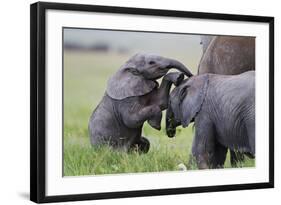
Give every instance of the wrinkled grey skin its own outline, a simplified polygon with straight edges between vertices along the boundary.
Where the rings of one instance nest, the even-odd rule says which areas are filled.
[[[209,46],[207,40],[204,41],[201,36],[201,40],[203,45],[203,54],[199,64],[198,70],[198,74],[209,73],[228,75],[232,75],[239,74],[251,70],[255,70],[255,37],[244,37],[222,36],[216,36],[211,39]]]
[[[223,167],[228,149],[234,152],[237,151],[240,153],[246,154],[251,157],[255,157],[255,71],[249,71],[238,75],[227,75],[205,74],[195,76],[183,82],[171,92],[169,105],[166,116],[166,129],[168,137],[173,137],[176,133],[176,127],[180,125],[187,127],[190,122],[194,120],[195,131],[195,135],[193,139],[192,154],[197,162],[198,168],[202,169]]]
[[[255,70],[255,37],[244,37],[222,36],[214,36],[202,35],[201,38],[201,43],[203,47],[203,54],[200,61],[198,68],[198,74],[210,73],[226,75],[233,75],[242,73],[251,70]],[[232,166],[236,166],[238,161],[243,161],[244,157],[241,153],[237,152],[230,152]]]
[[[127,151],[135,148],[139,151],[146,153],[149,149],[149,141],[141,135],[143,123],[146,121],[154,128],[160,130],[161,126],[162,110],[167,109],[170,88],[172,84],[178,85],[183,80],[184,76],[181,72],[167,73],[171,68],[175,68],[184,73],[188,76],[192,75],[184,65],[175,60],[149,54],[137,54],[127,61],[110,79],[107,86],[106,93],[92,115],[89,122],[89,130],[92,145],[108,144],[114,148],[121,149]],[[156,80],[163,77],[160,88]]]

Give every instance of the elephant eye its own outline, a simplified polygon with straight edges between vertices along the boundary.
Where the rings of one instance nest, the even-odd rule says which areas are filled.
[[[154,65],[155,63],[155,61],[149,61],[150,66],[151,65]]]

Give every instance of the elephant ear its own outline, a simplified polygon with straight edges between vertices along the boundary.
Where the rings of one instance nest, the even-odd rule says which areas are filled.
[[[179,97],[181,102],[181,108],[182,118],[181,123],[183,127],[187,127],[191,121],[200,111],[205,99],[209,82],[209,78],[208,74],[203,74],[205,75],[201,75],[193,77],[188,84],[181,89],[179,93]]]
[[[106,91],[109,96],[114,99],[121,100],[125,98],[144,95],[150,92],[156,87],[158,87],[158,83],[155,81],[150,80],[143,78],[141,74],[133,67],[124,67],[126,68],[121,68],[117,73],[110,78],[108,82]]]

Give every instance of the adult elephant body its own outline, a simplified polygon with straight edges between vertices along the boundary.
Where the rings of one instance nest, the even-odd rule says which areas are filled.
[[[143,152],[147,152],[149,148],[149,141],[141,135],[143,123],[147,120],[150,125],[156,129],[161,129],[160,125],[162,116],[162,110],[166,109],[168,105],[169,91],[172,84],[178,85],[183,79],[184,75],[178,72],[166,74],[170,68],[175,68],[184,73],[188,76],[192,75],[184,65],[175,60],[149,54],[137,54],[130,59],[109,79],[106,91],[103,98],[91,116],[89,123],[89,130],[92,145],[108,144],[114,148],[128,150],[132,148],[136,148]],[[157,81],[160,77],[164,76],[159,88]]]
[[[203,45],[203,54],[199,64],[198,70],[198,74],[210,73],[226,75],[233,75],[242,73],[251,70],[255,70],[255,37],[245,37],[223,36],[216,36],[212,38],[200,37]],[[205,41],[204,38],[208,38]]]
[[[190,122],[194,120],[195,130],[195,135],[193,140],[192,153],[196,160],[199,169],[223,167],[226,158],[227,148],[234,152],[238,151],[240,153],[246,154],[251,157],[255,157],[255,71],[249,71],[242,74],[236,75],[228,75],[204,74],[196,76],[182,82],[180,86],[176,87],[172,92],[170,98],[170,104],[167,111],[166,122],[167,135],[172,138],[176,132],[175,128],[179,125],[188,126]]]

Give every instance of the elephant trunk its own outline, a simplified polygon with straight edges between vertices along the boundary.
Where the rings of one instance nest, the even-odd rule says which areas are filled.
[[[172,68],[174,68],[182,72],[188,77],[194,76],[193,75],[188,68],[184,66],[181,62],[177,61],[178,60],[169,59],[169,66],[167,67]]]
[[[170,105],[169,104],[166,114],[166,132],[167,136],[171,138],[175,136],[176,132],[176,128],[174,116],[173,112]]]

